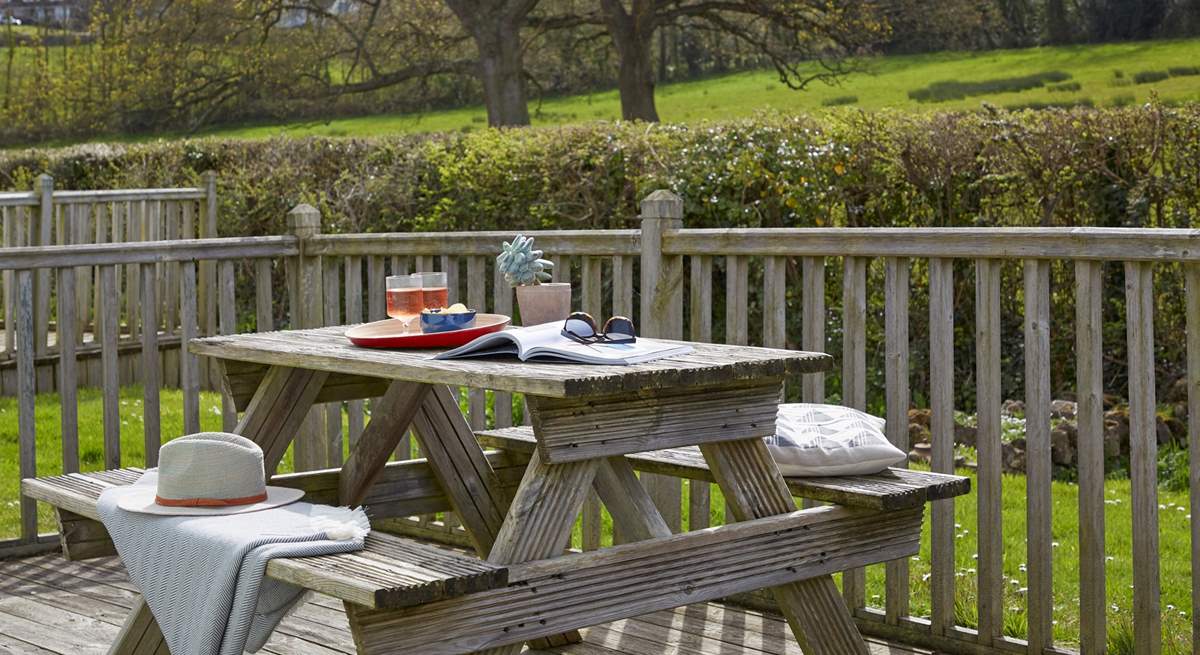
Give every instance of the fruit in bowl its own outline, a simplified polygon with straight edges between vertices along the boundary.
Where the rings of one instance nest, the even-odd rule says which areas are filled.
[[[447,308],[423,310],[420,317],[421,323],[421,332],[426,333],[437,333],[462,329],[470,327],[474,324],[477,312],[469,309],[461,303],[456,303]]]

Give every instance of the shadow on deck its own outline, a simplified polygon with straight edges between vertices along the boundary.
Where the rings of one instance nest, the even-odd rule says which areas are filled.
[[[0,655],[88,655],[105,653],[138,595],[117,558],[105,558],[83,562],[65,562],[54,554],[0,562]],[[801,655],[782,618],[709,602],[585,629],[585,642],[544,652],[566,655]],[[340,601],[313,594],[306,603],[283,622],[263,652],[278,655],[331,655],[355,653]],[[924,652],[871,639],[871,655],[911,655]]]

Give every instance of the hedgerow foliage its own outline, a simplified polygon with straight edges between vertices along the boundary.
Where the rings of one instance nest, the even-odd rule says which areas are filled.
[[[222,235],[283,234],[287,209],[304,201],[322,209],[326,232],[634,227],[638,200],[656,188],[669,188],[685,198],[687,227],[782,226],[1124,226],[1189,227],[1200,213],[1200,105],[1170,107],[1153,104],[1119,109],[910,114],[845,112],[822,118],[764,115],[748,120],[685,126],[599,123],[546,129],[484,130],[446,135],[368,139],[203,140],[13,152],[0,155],[0,186],[26,190],[40,171],[53,174],[60,189],[193,185],[205,169],[219,171]],[[1069,265],[1059,264],[1054,277],[1055,386],[1073,387],[1073,277]],[[1006,395],[1021,395],[1021,270],[1012,264],[1004,277]],[[1112,390],[1123,393],[1123,305],[1121,268],[1110,266],[1107,314]],[[970,379],[973,369],[973,276],[966,262],[958,274],[959,379]],[[1178,270],[1159,266],[1158,335],[1181,334],[1184,299]],[[918,263],[913,272],[914,388],[924,388],[924,267]],[[1166,381],[1179,374],[1184,344],[1168,337],[1157,340]],[[830,265],[828,307],[840,308],[840,266]],[[799,293],[789,294],[789,316],[799,316]],[[830,328],[831,352],[841,352],[835,323]],[[717,298],[716,333],[720,336],[722,299]]]

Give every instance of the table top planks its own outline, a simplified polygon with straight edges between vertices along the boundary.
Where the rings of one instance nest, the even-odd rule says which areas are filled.
[[[693,343],[694,353],[627,366],[605,366],[559,363],[524,363],[511,358],[478,358],[454,360],[433,359],[441,350],[378,350],[355,346],[343,335],[348,325],[323,328],[210,337],[191,341],[190,349],[192,353],[223,359],[427,383],[468,386],[551,397],[569,397],[623,393],[642,389],[716,385],[754,379],[779,378],[830,370],[833,361],[827,354],[743,346]]]

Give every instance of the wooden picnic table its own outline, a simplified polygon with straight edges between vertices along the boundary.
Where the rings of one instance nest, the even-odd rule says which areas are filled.
[[[476,547],[478,558],[393,535],[372,533],[359,553],[272,560],[265,575],[342,599],[358,651],[370,655],[516,654],[526,641],[535,647],[572,641],[577,629],[760,589],[769,589],[807,654],[865,655],[868,649],[830,575],[835,572],[907,557],[918,552],[925,503],[966,493],[970,481],[956,476],[892,469],[874,475],[784,480],[761,439],[772,432],[785,378],[828,370],[831,359],[825,354],[697,343],[690,354],[629,366],[522,363],[508,359],[434,360],[437,351],[381,351],[355,347],[343,336],[344,326],[306,330],[214,337],[191,341],[191,351],[220,361],[226,390],[243,414],[234,431],[259,443],[270,476],[316,403],[373,398],[371,418],[341,469],[275,475],[272,484],[302,488],[311,502],[366,506],[373,519],[453,510]],[[104,488],[132,483],[143,473],[139,468],[24,479],[22,493],[56,507],[65,557],[75,560],[114,552],[95,507]],[[673,535],[634,470],[717,482],[737,523]],[[524,394],[533,426],[472,433],[451,388],[463,385]],[[627,543],[582,553],[567,553],[571,528],[588,494],[594,489]],[[127,620],[111,652],[117,655],[169,655],[163,635],[143,601]],[[426,459],[387,462],[411,427]],[[834,503],[797,511],[792,493]]]
[[[437,350],[367,350],[348,343],[342,326],[307,330],[214,337],[192,341],[191,351],[223,360],[229,388],[247,409],[237,431],[262,445],[270,472],[274,470],[312,403],[381,395],[370,422],[340,472],[339,501],[350,506],[361,502],[410,425],[459,518],[483,557],[497,565],[552,559],[566,552],[573,523],[590,489],[595,486],[623,533],[634,539],[668,538],[671,533],[623,454],[698,445],[736,520],[745,521],[795,513],[795,501],[761,439],[773,431],[784,378],[829,370],[831,357],[821,353],[695,343],[690,354],[629,366],[601,366],[520,362],[509,359],[434,360]],[[463,415],[450,387],[464,385],[525,394],[537,445],[511,503]],[[810,653],[867,653],[866,647],[829,573],[772,588],[795,634]],[[488,627],[464,625],[488,617],[488,612],[400,612],[348,607],[352,628],[364,652],[385,652],[416,625],[449,638],[461,622],[468,633]],[[580,627],[605,618],[603,610],[581,604],[572,620]],[[519,653],[521,641],[486,652]],[[545,629],[528,631],[530,639],[558,628],[544,619]],[[666,573],[688,564],[668,559],[661,566]],[[630,588],[624,602],[637,603],[637,591]],[[599,577],[591,583],[602,589],[610,581]],[[693,543],[680,541],[680,556]],[[679,606],[695,599],[679,598]]]

